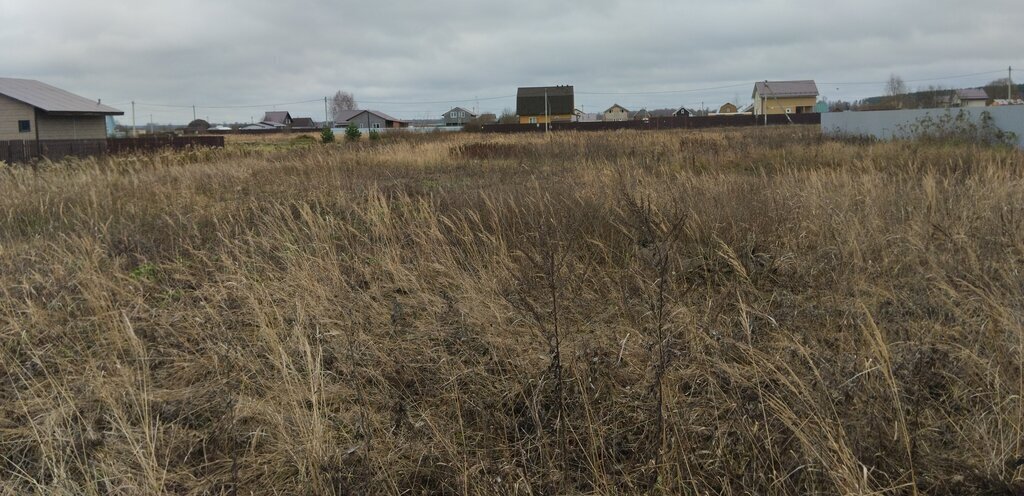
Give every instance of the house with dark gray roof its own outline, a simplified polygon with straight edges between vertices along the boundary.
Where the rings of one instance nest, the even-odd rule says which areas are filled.
[[[268,111],[260,122],[262,123],[276,127],[286,127],[291,125],[293,120],[288,111]]]
[[[404,120],[393,117],[382,112],[371,110],[346,110],[338,112],[335,116],[335,125],[338,127],[346,127],[353,123],[360,128],[365,129],[379,129],[404,128],[409,126],[409,122]]]
[[[575,109],[574,94],[574,88],[570,85],[562,86],[528,87],[519,87],[517,94],[517,108],[516,113],[519,118],[520,124],[539,124],[547,122],[566,121],[572,121]]]
[[[775,114],[813,113],[819,93],[814,80],[770,81],[756,81],[752,94],[754,102],[753,115]]]
[[[298,117],[292,119],[291,124],[291,129],[296,130],[317,130],[318,127],[313,119],[309,117]]]
[[[0,140],[42,141],[47,140],[105,140],[107,136],[106,116],[123,115],[122,111],[102,104],[97,100],[91,100],[36,80],[8,78],[0,78]]]
[[[459,126],[464,124],[468,121],[477,117],[478,116],[474,113],[461,107],[454,107],[443,114],[444,126]]]

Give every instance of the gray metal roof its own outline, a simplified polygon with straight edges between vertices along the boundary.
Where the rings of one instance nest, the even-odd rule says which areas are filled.
[[[266,111],[262,122],[274,124],[279,124],[283,125],[292,120],[289,111]]]
[[[813,96],[819,95],[817,87],[813,80],[795,80],[793,81],[762,81],[756,82],[752,96],[759,94],[768,97],[790,97]]]
[[[96,101],[85,98],[36,80],[9,78],[0,78],[0,94],[25,103],[49,113],[82,114],[111,115],[123,115],[124,112],[112,107],[100,104]]]
[[[338,112],[334,117],[335,123],[345,123],[353,120],[355,117],[360,115],[365,112],[375,115],[384,120],[402,123],[407,123],[407,121],[393,117],[382,112],[373,110],[344,110]]]
[[[292,128],[315,128],[317,127],[315,122],[312,118],[308,117],[297,117],[292,119]]]
[[[467,115],[472,117],[476,117],[478,115],[477,114],[473,112],[462,107],[453,107],[453,108],[443,114],[448,114],[452,112],[453,111],[461,111],[466,112]]]
[[[986,100],[989,98],[988,95],[984,89],[971,88],[969,89],[960,89],[956,91],[957,95],[960,100]]]

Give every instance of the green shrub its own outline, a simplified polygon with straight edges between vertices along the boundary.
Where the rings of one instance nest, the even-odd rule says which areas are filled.
[[[147,262],[140,265],[130,271],[129,275],[134,279],[151,281],[155,278],[157,271],[157,267],[155,264]]]
[[[322,143],[327,144],[335,142],[335,135],[330,127],[325,127],[321,132],[320,138]]]
[[[382,136],[380,132],[374,129],[369,131],[368,135],[369,139],[375,141],[380,140]]]
[[[955,114],[948,112],[935,118],[930,115],[926,115],[907,125],[897,125],[895,135],[905,139],[914,139],[924,142],[947,143],[956,144],[971,143],[987,145],[1000,145],[1011,146],[1017,142],[1018,138],[1015,133],[1002,130],[995,125],[991,114],[987,111],[982,112],[978,123],[973,122],[965,111],[961,110]]]
[[[347,127],[345,133],[347,139],[351,141],[357,140],[361,138],[362,134],[358,127],[355,123],[350,123]]]

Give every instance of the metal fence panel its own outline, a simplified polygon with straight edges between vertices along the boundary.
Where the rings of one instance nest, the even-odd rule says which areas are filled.
[[[741,115],[724,115],[722,116],[676,117],[656,117],[645,120],[584,122],[552,122],[548,127],[553,131],[601,131],[627,129],[637,130],[692,129],[728,127],[744,127],[766,125],[765,116]],[[774,115],[767,116],[767,125],[794,124],[821,124],[821,114],[808,113],[806,114]],[[545,132],[545,124],[491,124],[482,126],[483,132],[511,133],[528,132]]]
[[[827,135],[840,136],[867,136],[882,139],[889,139],[906,135],[911,126],[927,118],[934,120],[956,117],[961,111],[969,121],[976,124],[981,120],[982,114],[987,112],[992,118],[992,124],[1003,131],[1016,133],[1019,147],[1024,148],[1024,106],[1000,106],[995,107],[936,109],[887,110],[875,111],[840,112],[823,114],[821,122],[822,132]]]

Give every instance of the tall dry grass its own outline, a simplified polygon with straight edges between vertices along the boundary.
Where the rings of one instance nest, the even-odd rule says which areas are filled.
[[[286,148],[234,146],[227,149],[3,169],[0,178],[0,483],[4,494],[882,494],[1008,494],[1019,490],[1024,398],[1023,158],[1017,151],[952,146],[828,141],[800,127],[704,133],[686,132],[404,137],[372,143]]]

